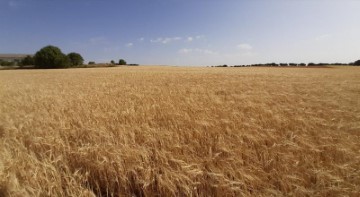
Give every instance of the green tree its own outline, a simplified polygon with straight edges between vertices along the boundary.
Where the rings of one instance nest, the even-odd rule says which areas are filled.
[[[2,61],[1,59],[0,64],[2,66],[14,66],[17,64],[14,62],[6,61]]]
[[[124,59],[120,59],[119,61],[119,65],[126,65],[127,64],[125,60]]]
[[[354,62],[354,65],[359,66],[360,66],[360,60],[358,60]]]
[[[23,66],[34,65],[35,63],[34,58],[31,56],[29,55],[25,57],[21,62],[21,66]]]
[[[111,60],[111,64],[115,65],[115,61],[113,60]]]
[[[70,61],[68,57],[64,54],[61,51],[58,47],[53,46],[49,45],[49,46],[44,47],[37,52],[34,57],[35,63],[35,67],[38,68],[65,68],[71,66]]]
[[[66,56],[69,58],[71,66],[74,66],[83,65],[84,60],[82,56],[78,53],[73,52],[71,53],[70,53]]]

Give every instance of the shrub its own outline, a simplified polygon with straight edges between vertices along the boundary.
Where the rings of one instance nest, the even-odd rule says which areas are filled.
[[[89,60],[88,65],[94,65],[96,63],[94,61],[90,61]]]
[[[70,66],[70,61],[68,57],[64,54],[61,51],[58,47],[53,46],[49,45],[49,46],[44,47],[37,52],[34,57],[35,63],[35,67],[38,68],[65,68]]]
[[[71,66],[74,66],[83,65],[84,60],[82,56],[78,53],[73,52],[71,53],[70,53],[66,56],[69,58]]]
[[[111,64],[115,65],[115,61],[113,60],[111,60]]]
[[[119,61],[119,65],[126,65],[127,64],[125,60],[124,59],[120,59]]]

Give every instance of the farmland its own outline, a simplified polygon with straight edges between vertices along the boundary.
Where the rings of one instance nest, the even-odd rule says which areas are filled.
[[[200,196],[360,196],[360,67],[302,68],[208,68],[140,66],[136,67],[43,70],[0,70],[0,196]]]

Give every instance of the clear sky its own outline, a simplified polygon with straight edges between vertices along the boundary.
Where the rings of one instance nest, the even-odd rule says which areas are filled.
[[[316,62],[336,62],[347,63],[360,59],[360,0],[0,0],[0,53],[34,53],[42,47],[50,44],[60,47],[64,53],[77,52],[81,54],[86,61],[107,62],[124,58],[128,63],[174,65],[192,65],[245,64],[275,62]]]

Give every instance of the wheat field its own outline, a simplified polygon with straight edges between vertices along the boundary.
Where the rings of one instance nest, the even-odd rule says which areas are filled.
[[[360,67],[305,68],[208,68],[140,66],[134,67],[47,70],[14,70],[0,71],[0,196],[220,196],[360,196]]]

